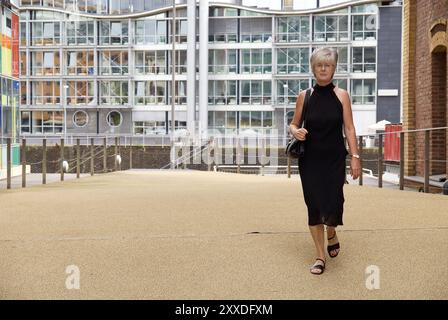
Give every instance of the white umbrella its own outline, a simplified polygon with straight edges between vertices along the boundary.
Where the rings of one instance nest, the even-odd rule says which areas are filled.
[[[382,120],[374,124],[368,126],[368,130],[371,131],[376,132],[378,130],[385,130],[385,125],[388,124],[392,123],[386,120]]]

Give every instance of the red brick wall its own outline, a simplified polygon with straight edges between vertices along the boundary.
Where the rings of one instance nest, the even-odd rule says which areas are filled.
[[[447,126],[447,69],[447,56],[446,51],[437,53],[431,53],[431,40],[429,31],[433,22],[437,19],[441,18],[448,19],[448,0],[419,0],[417,2],[416,51],[415,49],[416,61],[415,67],[416,69],[416,94],[415,98],[416,104],[416,128],[444,127]],[[447,152],[447,132],[445,130],[437,132],[433,132],[431,136],[430,159],[437,160],[446,160]],[[416,136],[416,174],[423,177],[424,169],[424,134],[419,132]],[[430,174],[441,174],[447,172],[448,165],[444,162],[431,162],[430,169]]]

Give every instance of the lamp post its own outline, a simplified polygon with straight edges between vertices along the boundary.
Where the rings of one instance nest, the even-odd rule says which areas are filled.
[[[284,90],[284,124],[283,129],[284,145],[286,142],[286,135],[287,119],[287,115],[286,111],[288,100],[287,95],[288,85],[286,82],[283,86]]]
[[[172,75],[171,98],[171,169],[175,169],[175,152],[174,148],[175,148],[174,142],[175,124],[175,114],[174,116],[175,110],[175,62],[176,56],[175,45],[176,15],[176,10],[175,1],[177,0],[172,0],[172,8],[173,12],[172,21],[172,68]]]

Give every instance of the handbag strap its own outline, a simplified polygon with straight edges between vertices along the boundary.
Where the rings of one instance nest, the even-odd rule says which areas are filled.
[[[305,126],[306,118],[306,112],[308,108],[309,101],[311,93],[311,88],[307,89],[304,101],[303,110],[302,109],[301,119],[299,123],[301,123],[301,126],[299,127],[303,128]]]

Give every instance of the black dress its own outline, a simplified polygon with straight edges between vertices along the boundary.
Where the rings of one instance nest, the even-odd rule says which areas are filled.
[[[306,112],[306,122],[305,127],[308,131],[305,144],[305,154],[299,161],[299,170],[304,197],[308,210],[308,225],[324,224],[330,226],[344,225],[342,220],[344,199],[343,188],[346,177],[346,157],[348,153],[344,143],[343,133],[343,106],[334,91],[334,83],[324,86],[320,86],[316,84],[309,100],[308,108]]]

